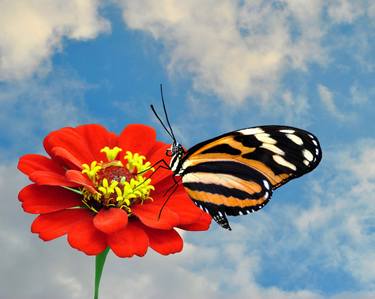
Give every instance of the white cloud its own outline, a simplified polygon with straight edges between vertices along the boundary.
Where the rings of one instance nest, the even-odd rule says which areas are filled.
[[[230,122],[230,114],[238,115],[238,111],[249,110],[249,114],[261,115],[267,121],[270,117],[279,116],[288,123],[305,126],[315,117],[309,107],[315,107],[311,93],[311,85],[316,74],[331,69],[339,72],[338,76],[350,77],[355,71],[370,76],[373,68],[373,47],[372,42],[375,22],[371,21],[372,1],[314,1],[304,2],[291,0],[283,1],[184,1],[165,0],[157,2],[146,0],[138,1],[118,0],[123,9],[123,18],[128,28],[141,31],[163,44],[161,58],[171,78],[188,78],[194,88],[188,93],[189,104],[197,104],[199,111],[190,105],[195,117],[205,114],[204,104],[211,103],[211,110],[213,97],[225,105],[215,107],[215,112],[224,113],[227,117],[220,119],[219,126],[226,122],[224,130],[238,128]],[[358,120],[358,107],[354,107],[347,99],[351,98],[354,104],[365,100],[364,93],[357,89],[351,89],[349,95],[338,86],[330,90],[324,85],[319,91],[323,95],[322,100],[326,108],[336,120],[353,122]],[[311,68],[312,64],[319,64],[319,67]]]
[[[375,89],[371,87],[365,89],[364,87],[357,84],[353,84],[350,88],[351,102],[354,104],[364,104],[368,102],[369,97],[375,94]]]
[[[342,0],[332,0],[328,2],[328,14],[334,22],[341,23],[353,23],[357,18],[365,13],[366,6],[367,2],[362,0],[358,1]]]
[[[46,72],[49,68],[49,59],[51,55],[62,47],[62,43],[64,38],[76,40],[85,40],[94,38],[101,32],[108,31],[110,27],[109,23],[98,15],[99,4],[99,0],[71,0],[65,1],[61,0],[55,1],[22,0],[20,1],[0,1],[0,81],[8,80],[21,79],[31,75],[35,72]]]
[[[323,85],[319,84],[317,87],[321,102],[322,102],[325,108],[330,114],[336,118],[341,121],[347,120],[349,116],[342,113],[336,106],[334,99],[334,95],[332,91],[327,87]]]
[[[310,106],[309,104],[308,97],[302,94],[293,94],[291,90],[287,90],[282,94],[279,108],[283,114],[285,119],[289,123],[295,122],[300,123],[305,127],[308,125],[308,114],[310,110]]]
[[[83,99],[84,92],[91,87],[80,80],[72,72],[56,71],[47,79],[43,80],[33,79],[18,81],[12,83],[2,84],[0,87],[0,103],[1,107],[0,116],[0,126],[7,129],[0,132],[2,143],[0,146],[0,160],[5,160],[36,147],[40,148],[42,139],[45,135],[51,131],[65,126],[74,125],[89,120]]]
[[[306,70],[308,63],[325,61],[326,55],[320,44],[320,39],[324,32],[320,21],[322,6],[322,1],[318,1],[301,4],[297,1],[288,1],[277,4],[265,1],[241,1],[241,3],[232,1],[160,1],[156,3],[152,1],[126,1],[122,2],[124,20],[129,28],[143,30],[151,34],[154,38],[162,40],[170,51],[168,70],[174,74],[184,75],[188,72],[193,75],[193,85],[196,90],[213,93],[223,98],[226,102],[240,103],[250,96],[258,96],[262,102],[268,101],[278,87],[281,76],[288,69]]]
[[[307,247],[314,246],[314,235],[319,236],[320,242],[317,248],[319,253],[317,258],[333,267],[341,268],[348,272],[367,289],[375,289],[375,255],[373,251],[375,244],[375,223],[374,219],[375,207],[372,196],[375,191],[375,166],[372,162],[375,158],[375,139],[367,139],[347,147],[341,147],[328,157],[334,162],[332,170],[335,175],[330,174],[330,180],[324,179],[323,187],[314,191],[314,204],[296,218],[295,223],[302,235]]]

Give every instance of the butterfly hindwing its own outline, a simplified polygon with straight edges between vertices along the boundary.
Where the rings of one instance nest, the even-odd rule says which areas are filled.
[[[244,215],[260,209],[269,201],[273,190],[290,180],[300,176],[314,169],[321,160],[321,150],[317,138],[308,132],[296,128],[281,126],[260,126],[262,127],[249,128],[231,132],[201,143],[191,148],[181,162],[181,172],[183,184],[193,201],[212,216],[215,221],[225,228],[230,228],[225,215]]]
[[[210,214],[216,222],[225,228],[230,227],[227,222],[226,215],[236,216],[248,214],[262,208],[270,199],[272,192],[271,184],[264,176],[255,170],[235,161],[206,161],[186,169],[182,179],[185,188],[188,194],[199,207]]]

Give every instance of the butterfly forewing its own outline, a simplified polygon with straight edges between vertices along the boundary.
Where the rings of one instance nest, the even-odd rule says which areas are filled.
[[[225,215],[243,215],[259,210],[269,201],[273,190],[290,180],[300,176],[314,169],[321,160],[321,150],[317,138],[310,133],[296,128],[281,126],[260,126],[262,127],[248,128],[228,133],[196,145],[188,151],[181,164],[182,181],[189,195],[197,205],[210,214],[223,227],[230,228]]]

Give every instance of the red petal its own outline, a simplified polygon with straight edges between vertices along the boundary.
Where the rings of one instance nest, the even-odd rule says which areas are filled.
[[[27,186],[20,191],[18,196],[20,201],[22,202],[22,206],[25,212],[37,214],[48,213],[73,207],[79,206],[83,203],[80,200],[80,195],[67,190],[60,187],[42,186],[33,184]]]
[[[105,154],[100,152],[100,150],[107,146],[110,148],[117,146],[117,137],[114,133],[110,132],[102,126],[97,124],[91,124],[87,125],[82,125],[77,127],[76,130],[83,136],[93,155],[96,161],[106,161],[107,159]]]
[[[77,187],[80,185],[78,184],[70,181],[63,175],[48,171],[34,171],[29,177],[32,181],[40,185],[60,186],[73,187]]]
[[[137,124],[129,125],[122,131],[119,137],[119,147],[123,149],[124,153],[127,151],[131,151],[133,153],[138,153],[142,155],[147,156],[150,150],[152,149],[156,142],[156,134],[155,130],[151,127],[145,125]]]
[[[183,225],[179,226],[179,228],[190,231],[204,231],[209,229],[211,222],[212,219],[211,216],[206,213],[202,212],[202,213],[196,222],[191,224]]]
[[[178,184],[178,186],[174,193],[186,193],[186,192],[181,182],[181,177],[174,177],[171,175],[169,175],[160,180],[156,181],[158,179],[157,177],[154,181],[154,176],[151,179],[153,186],[154,184],[155,189],[152,194],[163,194],[164,197],[166,191],[168,190],[172,191],[172,186],[176,185],[176,181]]]
[[[181,185],[179,185],[176,190],[174,186],[174,183],[169,183],[171,184],[167,184],[163,187],[160,187],[160,185],[155,185],[155,190],[151,191],[150,196],[154,200],[151,202],[149,202],[149,204],[154,205],[163,205],[168,198],[167,206],[168,202],[172,200],[175,196],[186,196],[187,194],[184,187]],[[172,191],[173,193],[174,194],[170,195]]]
[[[164,153],[162,154],[165,155],[166,149],[170,147],[171,145],[172,144],[167,144],[161,141],[156,141],[156,142],[152,148],[151,149],[148,156],[149,157],[161,149],[163,149]]]
[[[162,159],[166,162],[167,165],[169,165],[171,157],[167,156],[166,155],[166,150],[170,148],[171,146],[170,144],[162,143],[164,142],[157,141],[156,143],[149,152],[147,157],[148,161],[150,161],[152,165]]]
[[[163,142],[157,142],[157,143],[151,150],[148,157],[147,158],[148,160],[155,169],[155,173],[152,176],[152,183],[153,185],[157,184],[161,181],[169,177],[171,178],[174,175],[172,171],[168,169],[165,168],[169,167],[169,165],[170,157],[166,156],[166,149],[170,147],[170,145],[162,143]],[[163,160],[166,162],[164,163],[159,161]]]
[[[179,221],[179,217],[176,213],[165,207],[163,209],[161,213],[160,212],[162,207],[161,205],[143,204],[143,205],[139,204],[132,207],[132,213],[138,217],[143,224],[150,227],[154,228],[167,230],[172,228],[177,225],[178,225]],[[159,214],[160,214],[160,218],[159,219]]]
[[[44,140],[44,146],[48,154],[52,157],[54,157],[54,154],[52,150],[55,147],[61,147],[66,149],[70,153],[78,160],[80,165],[85,163],[89,164],[94,161],[94,157],[91,152],[91,151],[83,137],[75,128],[67,127],[50,133]]]
[[[108,244],[116,255],[120,257],[130,257],[134,255],[144,256],[147,250],[149,244],[149,240],[147,235],[141,227],[138,222],[132,221],[128,223],[127,227],[108,236]]]
[[[97,193],[97,191],[94,186],[93,182],[86,177],[86,176],[82,174],[82,172],[75,170],[68,170],[66,173],[66,178],[70,181],[79,185],[82,186],[86,187],[92,194]]]
[[[118,208],[111,208],[109,209],[101,209],[97,215],[94,218],[93,222],[95,227],[101,231],[107,234],[110,234],[124,228],[128,223],[128,217],[127,213],[123,210]]]
[[[47,171],[54,172],[60,174],[64,174],[64,170],[59,164],[52,160],[44,156],[36,154],[28,154],[21,157],[18,163],[18,169],[24,173],[24,174],[29,175],[35,171]]]
[[[160,162],[159,167],[157,166],[155,166],[155,171],[152,175],[151,179],[152,183],[154,186],[160,183],[161,183],[165,186],[165,184],[169,184],[169,186],[173,185],[174,183],[173,176],[174,176],[173,172],[167,169],[160,167],[161,163]],[[179,177],[175,177],[175,181],[179,181]],[[163,183],[162,182],[165,180],[167,181]]]
[[[51,148],[51,152],[53,153],[54,157],[61,158],[67,165],[72,166],[75,168],[82,169],[82,164],[80,160],[78,159],[71,153],[66,149],[62,147],[57,147],[59,146]]]
[[[150,247],[157,252],[163,255],[166,255],[179,252],[183,250],[183,241],[179,234],[173,229],[169,230],[157,230],[145,227],[145,230],[149,238]]]
[[[84,219],[88,218],[92,219],[92,217],[89,213],[87,209],[69,209],[40,215],[36,218],[32,224],[31,229],[32,233],[38,233],[40,238],[47,241],[57,238],[65,234],[69,231],[72,226]]]
[[[166,206],[167,207],[174,212],[179,215],[180,222],[179,225],[184,225],[191,224],[197,221],[201,216],[203,212],[198,208],[197,208],[193,202],[188,196],[187,194],[175,194],[177,195],[173,195],[167,203]]]
[[[107,246],[106,235],[95,228],[92,217],[82,220],[71,227],[68,233],[68,242],[72,247],[82,251],[88,255],[97,255],[106,249]]]

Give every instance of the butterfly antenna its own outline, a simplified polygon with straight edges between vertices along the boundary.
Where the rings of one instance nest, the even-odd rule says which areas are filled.
[[[165,115],[167,123],[170,129],[170,131],[173,137],[173,140],[176,141],[174,133],[171,125],[169,121],[168,115],[166,110],[165,103],[164,99],[163,94],[162,84],[160,84],[160,90],[162,102],[163,108]]]
[[[153,105],[150,105],[151,109],[163,127],[168,134],[173,140],[174,142],[175,140],[174,135],[170,133],[166,126],[165,126],[163,122],[157,113]]]

